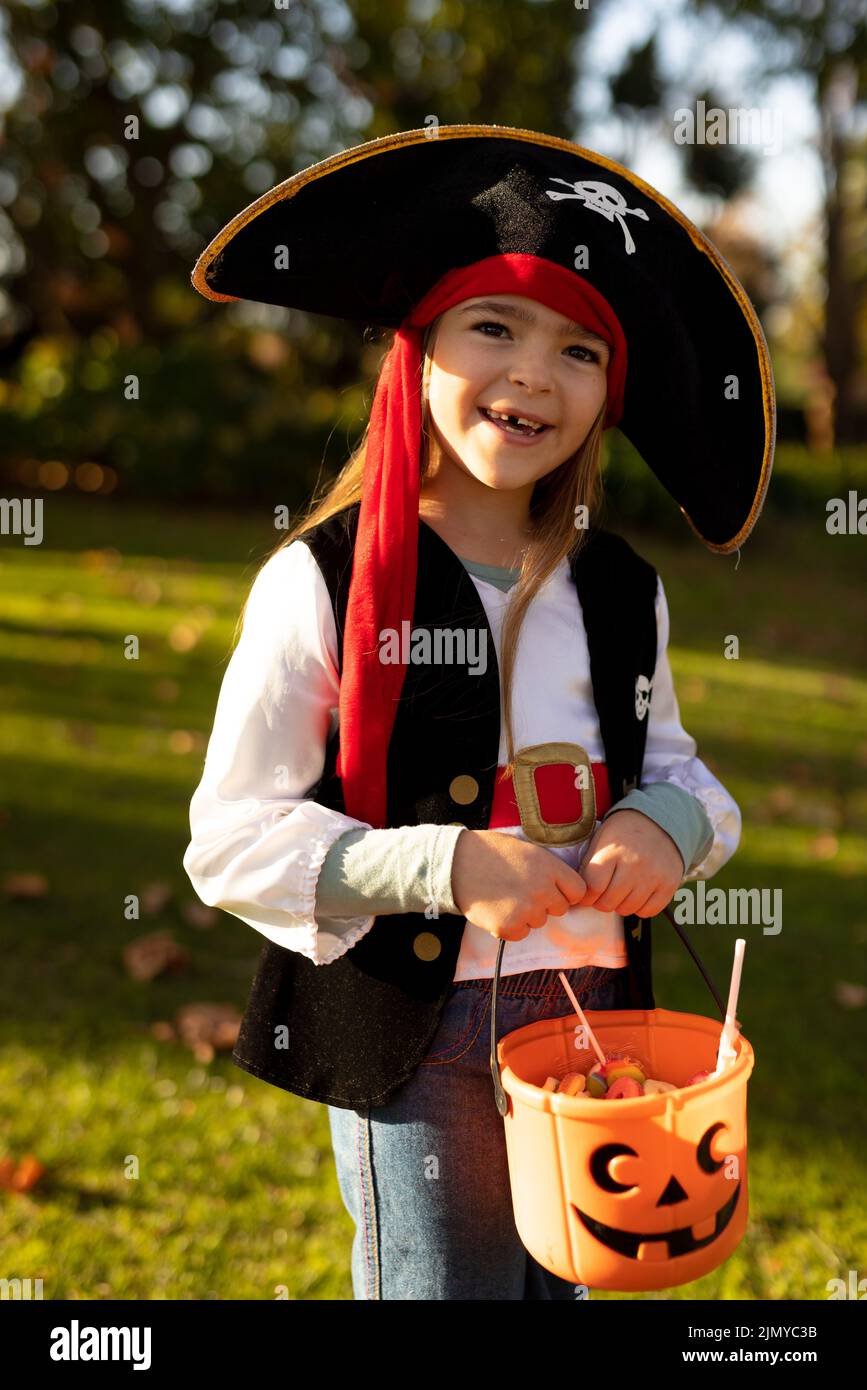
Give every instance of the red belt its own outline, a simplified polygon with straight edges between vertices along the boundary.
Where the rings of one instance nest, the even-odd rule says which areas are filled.
[[[562,762],[542,764],[532,769],[533,779],[542,817],[549,824],[567,824],[579,819],[585,810],[584,792],[577,786],[575,764]],[[488,828],[513,827],[522,824],[512,778],[504,778],[504,767],[498,767],[494,790],[492,811]],[[606,763],[602,761],[589,763],[594,781],[597,819],[601,819],[612,805]]]

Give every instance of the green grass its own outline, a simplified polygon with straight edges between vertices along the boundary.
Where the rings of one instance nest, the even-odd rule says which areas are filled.
[[[349,1299],[351,1225],[339,1198],[325,1108],[256,1081],[223,1056],[202,1066],[180,1044],[155,1041],[149,1030],[189,1000],[244,1003],[262,938],[226,913],[209,929],[195,927],[182,912],[195,898],[182,867],[190,797],[198,779],[235,621],[258,561],[277,541],[268,517],[116,506],[108,500],[48,497],[43,545],[31,548],[4,537],[0,551],[3,788],[0,809],[1,874],[39,873],[48,881],[43,897],[3,898],[4,967],[0,984],[0,1155],[34,1152],[49,1170],[29,1196],[0,1195],[1,1276],[43,1278],[45,1298],[238,1298]],[[738,558],[711,555],[684,525],[681,539],[623,531],[663,575],[671,611],[671,653],[683,722],[744,813],[742,847],[711,885],[782,889],[783,931],[767,937],[758,926],[692,928],[690,935],[718,982],[726,984],[734,936],[748,937],[740,1016],[757,1058],[750,1086],[750,1228],[726,1265],[696,1283],[646,1298],[825,1299],[827,1279],[863,1269],[867,1225],[861,1193],[865,1136],[865,1009],[844,1009],[834,993],[838,982],[865,984],[867,825],[867,683],[864,678],[867,613],[863,537],[828,537],[821,511],[815,521],[762,522]],[[654,923],[656,999],[663,1007],[713,1013],[708,991],[665,919]],[[157,927],[169,927],[194,957],[189,972],[144,985],[127,978],[120,955],[128,940]],[[155,882],[168,883],[173,897],[161,911],[127,921],[124,900]],[[139,638],[140,660],[124,660],[124,639]],[[725,638],[739,637],[739,660],[725,659]]]

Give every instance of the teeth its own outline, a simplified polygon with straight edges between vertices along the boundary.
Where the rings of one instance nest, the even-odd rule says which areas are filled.
[[[536,422],[532,421],[524,417],[514,416],[485,408],[487,414],[493,418],[503,420],[506,424],[511,420],[515,420],[519,423],[529,426],[538,431],[545,427]]]

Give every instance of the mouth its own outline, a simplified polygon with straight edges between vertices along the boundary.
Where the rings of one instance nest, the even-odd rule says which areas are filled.
[[[710,1244],[719,1237],[728,1225],[736,1207],[741,1185],[739,1181],[735,1191],[726,1204],[705,1221],[662,1234],[647,1234],[627,1232],[606,1225],[590,1217],[572,1203],[572,1208],[588,1232],[608,1248],[622,1255],[643,1261],[664,1260],[691,1253]]]
[[[521,423],[525,421],[529,421],[529,417],[520,416],[491,411],[484,407],[477,407],[480,417],[507,438],[516,442],[532,442],[541,438],[551,431],[554,427],[543,422],[533,423]]]

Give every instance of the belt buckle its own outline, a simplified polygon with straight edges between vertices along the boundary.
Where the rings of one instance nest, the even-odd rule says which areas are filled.
[[[575,743],[565,742],[550,742],[527,747],[518,751],[515,758],[514,791],[523,830],[528,839],[537,843],[549,845],[569,845],[581,843],[592,834],[596,823],[596,803],[595,782],[589,757],[585,749]],[[581,792],[582,815],[571,822],[549,822],[543,817],[533,774],[538,766],[569,764],[577,773],[576,786]]]

